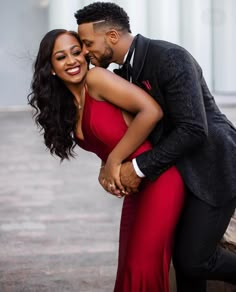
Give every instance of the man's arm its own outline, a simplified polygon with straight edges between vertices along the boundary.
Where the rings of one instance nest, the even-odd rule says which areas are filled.
[[[138,192],[138,188],[141,181],[141,178],[138,176],[137,175],[133,166],[132,162],[126,162],[122,164],[120,170],[120,177],[122,185],[125,187],[125,190],[127,192],[122,194],[125,195],[132,193]]]
[[[192,57],[186,51],[179,49],[169,49],[162,63],[162,67],[160,68],[161,76],[160,84],[166,105],[166,111],[163,115],[167,114],[173,125],[173,130],[165,137],[151,150],[140,155],[136,159],[137,163],[140,169],[149,179],[153,180],[172,165],[179,159],[185,155],[194,148],[198,146],[205,141],[208,133],[208,129],[206,115],[203,98],[201,84],[201,69],[194,61]]]

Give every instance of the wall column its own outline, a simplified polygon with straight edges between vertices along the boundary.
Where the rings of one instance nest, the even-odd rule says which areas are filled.
[[[215,91],[221,94],[236,94],[236,80],[235,76],[236,60],[235,53],[236,55],[236,35],[235,31],[236,5],[236,0],[227,0],[223,1],[219,0],[214,0],[212,10],[213,18],[212,22],[213,28],[213,57],[214,65],[213,69],[214,83],[214,87]]]
[[[180,4],[180,0],[151,0],[147,3],[148,7],[148,35],[152,38],[156,39],[160,39],[172,42],[179,44],[180,40],[180,7],[179,9]]]
[[[77,31],[77,27],[76,20],[74,17],[74,13],[83,5],[78,4],[82,1],[74,0],[69,0],[71,1],[65,0],[59,0],[61,1],[55,0],[50,0],[49,3],[49,30],[58,28],[62,28],[70,30],[74,30]]]
[[[194,57],[203,69],[204,76],[206,80],[209,87],[212,88],[212,31],[212,27],[211,0],[181,0],[181,5],[180,9],[181,13],[181,45],[187,49]]]

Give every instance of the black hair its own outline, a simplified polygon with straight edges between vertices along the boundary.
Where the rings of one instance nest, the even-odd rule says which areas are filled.
[[[55,42],[58,36],[65,33],[70,34],[76,38],[82,47],[82,44],[77,33],[72,31],[68,31],[63,29],[56,29],[48,32],[43,38],[40,44],[39,49],[34,66],[34,72],[31,84],[31,92],[28,96],[28,102],[36,111],[34,115],[35,121],[36,123],[44,133],[44,141],[51,154],[55,154],[61,158],[61,162],[64,158],[68,159],[74,156],[73,150],[76,145],[73,135],[78,115],[73,95],[64,84],[56,75],[52,75],[51,57]]]
[[[78,26],[79,25],[85,23],[94,22],[98,21],[105,20],[108,25],[111,25],[121,30],[125,30],[131,33],[130,25],[129,21],[129,17],[123,8],[114,3],[108,2],[95,2],[93,3],[88,5],[77,11],[74,15],[77,21]]]

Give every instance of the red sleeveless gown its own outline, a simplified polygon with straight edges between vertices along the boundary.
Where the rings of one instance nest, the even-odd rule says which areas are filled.
[[[179,173],[175,167],[171,167],[153,182],[143,179],[139,192],[125,197],[124,199],[121,217],[117,276],[114,291],[117,292],[169,292],[169,270],[175,229],[183,206],[184,198],[184,185]],[[97,101],[86,93],[85,103],[82,121],[82,129],[85,140],[78,140],[78,145],[84,149],[92,152],[96,154],[105,162],[111,151],[122,137],[127,129],[121,110],[113,105],[104,101]],[[129,160],[143,152],[151,149],[151,144],[146,140],[129,158]]]

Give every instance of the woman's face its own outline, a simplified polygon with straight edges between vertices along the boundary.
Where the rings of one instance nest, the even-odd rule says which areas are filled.
[[[67,84],[77,84],[82,82],[87,72],[87,63],[83,54],[81,46],[77,39],[73,36],[68,33],[65,33],[58,36],[55,42],[53,50],[51,59],[52,69],[52,73],[56,73],[57,76]]]

